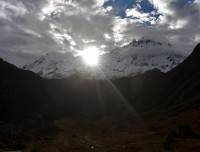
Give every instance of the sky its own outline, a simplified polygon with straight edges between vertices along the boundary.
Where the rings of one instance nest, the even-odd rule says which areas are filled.
[[[189,54],[197,43],[200,41],[200,0],[0,0],[0,57],[1,57],[20,67],[27,63],[31,62],[40,56],[52,51],[67,52],[71,52],[76,55],[89,46],[95,46],[100,50],[108,52],[117,46],[124,46],[134,39],[138,39],[144,36],[154,39],[163,41],[167,41],[171,43],[182,53]]]

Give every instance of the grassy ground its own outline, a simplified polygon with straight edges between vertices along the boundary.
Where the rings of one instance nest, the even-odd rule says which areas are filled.
[[[200,120],[198,119],[200,116],[200,110],[196,108],[189,111],[178,113],[158,115],[153,117],[149,117],[151,114],[140,119],[140,121],[135,121],[135,118],[130,114],[122,117],[118,116],[116,118],[112,117],[96,121],[87,121],[78,119],[68,118],[67,117],[63,119],[54,121],[53,123],[29,130],[0,135],[0,151],[20,150],[24,152],[64,152],[68,151],[77,152],[126,152],[159,152],[163,151],[184,152],[192,151],[195,152],[200,149]],[[175,138],[168,148],[164,144],[169,133],[173,131],[178,132],[178,127],[181,125],[189,125],[193,129],[194,135],[186,137]]]

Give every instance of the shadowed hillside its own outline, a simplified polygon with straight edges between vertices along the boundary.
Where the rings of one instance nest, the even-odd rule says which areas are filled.
[[[157,79],[156,83],[148,87],[143,90],[142,91],[137,99],[137,100],[141,103],[137,105],[138,109],[146,111],[147,110],[151,110],[155,109],[155,111],[163,109],[174,108],[174,110],[189,109],[192,107],[195,107],[200,104],[199,99],[200,101],[200,72],[199,68],[200,62],[200,44],[198,44],[195,48],[192,54],[182,63],[177,67],[171,71],[166,74],[158,80]]]
[[[0,125],[0,150],[7,151],[14,150],[18,150],[42,152],[46,151],[50,152],[57,151],[61,152],[68,151],[132,151],[155,152],[172,150],[177,152],[182,151],[194,151],[199,149],[200,123],[198,119],[200,115],[199,111],[200,89],[200,72],[199,68],[200,50],[200,44],[195,47],[193,52],[180,66],[165,74],[162,73],[158,70],[153,70],[135,77],[107,80],[88,80],[81,77],[78,73],[69,78],[60,80],[45,80],[33,73],[28,71],[21,70],[10,64],[0,59]]]
[[[76,74],[69,78],[61,80],[46,80],[41,78],[32,72],[21,70],[1,60],[0,63],[1,69],[1,73],[0,77],[1,85],[1,112],[10,113],[6,116],[13,115],[10,117],[16,117],[17,115],[24,116],[35,114],[50,115],[54,115],[53,112],[59,115],[72,115],[90,118],[94,119],[100,117],[107,115],[120,110],[124,108],[129,106],[129,101],[141,90],[151,81],[157,79],[162,73],[158,70],[148,72],[142,76],[140,76],[133,78],[125,78],[109,80],[87,80]]]
[[[0,102],[0,110],[1,116],[0,116],[4,121],[8,121],[12,120],[16,117],[17,118],[28,117],[44,110],[44,105],[48,103],[49,97],[46,93],[45,89],[45,81],[37,75],[32,72],[21,70],[10,64],[0,59]]]
[[[199,78],[200,74],[199,67],[199,45],[197,45],[191,55],[179,66],[166,74],[162,74],[159,70],[153,70],[145,73],[145,74],[133,77],[117,79],[107,80],[83,79],[78,73],[66,79],[58,80],[46,80],[29,71],[21,70],[10,64],[9,64],[2,60],[0,61],[1,73],[0,77],[1,84],[0,88],[1,92],[1,113],[8,113],[13,116],[22,115],[26,112],[28,114],[41,113],[45,114],[54,113],[59,113],[59,115],[72,115],[90,118],[94,119],[100,117],[108,115],[118,111],[124,108],[130,108],[130,104],[140,113],[143,111],[154,110],[155,112],[163,109],[176,108],[188,108],[197,105],[199,98],[200,82]]]

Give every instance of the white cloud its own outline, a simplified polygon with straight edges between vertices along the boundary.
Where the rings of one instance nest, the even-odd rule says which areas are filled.
[[[106,9],[107,11],[111,11],[113,9],[112,6],[108,6]]]
[[[163,1],[159,0],[148,0],[154,6],[155,10],[149,13],[144,12],[139,4],[138,4],[133,8],[125,10],[127,18],[114,17],[112,13],[113,9],[112,6],[105,8],[102,7],[104,0],[24,0],[0,0],[0,35],[4,35],[0,37],[0,49],[9,50],[13,50],[21,52],[25,50],[33,54],[45,54],[46,52],[57,51],[71,51],[76,53],[86,46],[88,45],[96,47],[103,51],[106,49],[109,51],[116,46],[122,46],[135,38],[139,38],[142,36],[148,36],[155,39],[172,41],[175,45],[179,46],[181,51],[185,49],[190,50],[199,41],[200,29],[200,17],[200,1],[196,0],[192,3],[184,5],[178,1],[174,0]],[[152,26],[145,26],[145,22],[150,22]],[[160,14],[161,14],[158,19],[154,16]],[[138,3],[142,0],[137,0]]]
[[[171,29],[178,29],[182,28],[187,24],[187,20],[178,20],[175,22],[170,24],[169,27]]]
[[[106,40],[110,40],[111,38],[111,36],[107,33],[105,33],[104,36],[106,39]]]
[[[126,16],[129,17],[133,18],[134,19],[133,22],[137,24],[138,23],[142,25],[143,25],[147,22],[151,23],[151,25],[155,24],[156,20],[157,20],[156,17],[153,17],[158,13],[154,12],[146,13],[142,12],[142,10],[140,6],[137,6],[140,4],[137,4],[136,7],[135,7],[131,9],[127,9],[126,12]]]
[[[148,13],[144,13],[140,12],[135,6],[135,8],[129,9],[126,10],[126,15],[127,17],[131,17],[142,18],[149,17],[149,14]]]
[[[194,41],[199,42],[200,42],[200,35],[195,35],[194,40]]]
[[[200,4],[200,0],[195,0],[194,3],[199,4]]]
[[[27,12],[27,10],[23,4],[24,3],[18,2],[13,0],[12,2],[6,1],[0,1],[0,18],[2,18],[10,20],[12,19],[9,17],[14,16],[22,16],[26,14]]]
[[[169,7],[171,2],[175,1],[173,0],[162,1],[160,0],[149,0],[150,3],[154,5],[153,6],[157,9],[158,12],[164,14],[168,14],[173,15],[174,11],[172,11]]]

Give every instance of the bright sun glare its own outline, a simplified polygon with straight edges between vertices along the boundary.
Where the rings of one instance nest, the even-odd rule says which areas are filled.
[[[96,47],[87,47],[89,48],[85,48],[82,54],[83,60],[84,58],[85,63],[91,66],[96,66],[98,64],[99,54],[99,49]]]

